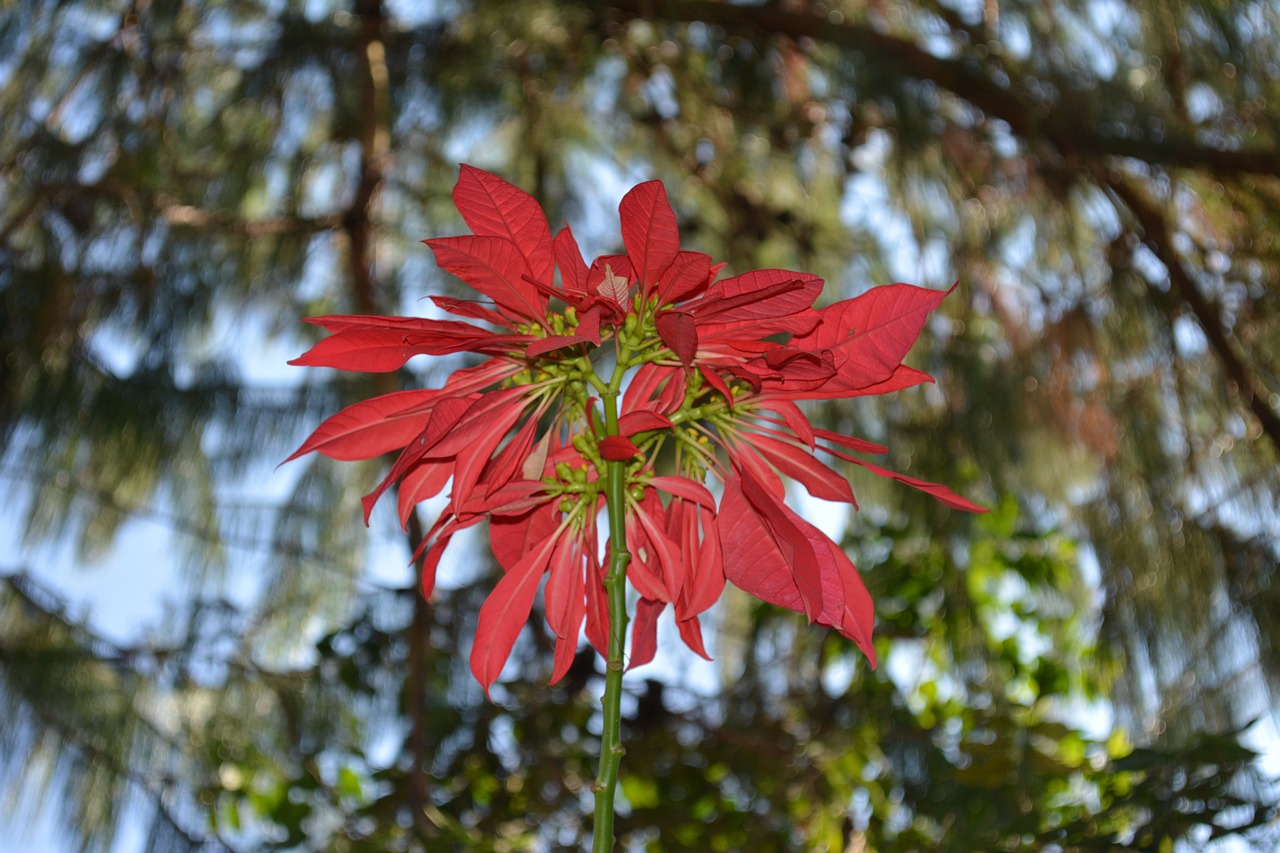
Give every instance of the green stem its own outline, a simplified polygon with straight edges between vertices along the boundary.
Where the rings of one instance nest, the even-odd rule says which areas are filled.
[[[595,796],[595,813],[592,853],[606,853],[613,848],[614,800],[620,760],[625,750],[621,744],[621,700],[624,663],[625,635],[627,623],[625,574],[629,559],[625,532],[626,462],[611,461],[606,464],[606,510],[609,524],[610,560],[605,580],[610,622],[609,647],[605,678],[606,684],[603,700],[603,726],[599,769],[593,788]],[[607,435],[618,435],[617,382],[610,383],[603,400]],[[618,370],[614,378],[620,380],[622,373]]]

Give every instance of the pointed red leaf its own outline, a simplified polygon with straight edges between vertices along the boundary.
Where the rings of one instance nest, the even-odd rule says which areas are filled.
[[[655,412],[647,411],[636,411],[624,414],[619,419],[619,434],[629,437],[640,432],[663,429],[672,429],[674,425],[670,418]]]
[[[699,620],[696,615],[687,619],[677,621],[677,628],[687,647],[706,660],[712,661],[713,659],[706,650],[703,639]]]
[[[456,315],[489,322],[504,328],[511,329],[513,325],[510,320],[497,312],[474,301],[441,296],[430,296],[431,300],[435,305],[443,310]]]
[[[753,339],[780,332],[799,334],[811,330],[820,316],[811,310],[811,306],[822,290],[823,280],[813,274],[783,270],[770,269],[753,271],[712,284],[701,298],[685,307],[697,317],[700,332],[705,339],[737,332],[744,327],[750,330]]]
[[[576,641],[585,613],[585,605],[583,579],[583,556],[580,549],[580,541],[572,535],[561,536],[549,564],[549,577],[544,590],[544,606],[547,623],[558,637],[571,637]]]
[[[780,399],[767,401],[762,407],[773,411],[780,415],[783,421],[797,437],[812,449],[816,446],[816,436],[815,431],[804,412],[797,406],[790,401]]]
[[[594,526],[589,525],[587,531],[589,539],[586,548],[587,565],[585,573],[586,607],[585,633],[589,641],[599,654],[607,659],[609,651],[610,622],[607,593],[603,584],[604,570],[597,557],[597,545]]]
[[[684,586],[688,569],[681,558],[679,546],[670,539],[665,531],[665,512],[659,501],[649,492],[644,500],[632,505],[632,513],[642,529],[644,544],[653,550],[649,563],[657,562],[661,569],[664,584],[667,594],[663,596],[649,596],[666,601],[673,601]],[[629,545],[635,531],[629,531]]]
[[[628,671],[636,667],[644,665],[652,661],[656,653],[657,643],[657,621],[665,607],[665,603],[641,597],[637,602],[632,630],[630,657],[627,667]]]
[[[705,486],[686,477],[668,476],[654,476],[649,479],[649,485],[657,489],[715,511],[715,500],[711,493]]]
[[[833,443],[849,448],[858,452],[878,454],[887,452],[888,448],[879,444],[855,437],[846,436],[823,429],[814,429],[815,435]]]
[[[803,449],[758,433],[751,436],[751,445],[782,473],[802,484],[814,498],[857,505],[848,482],[844,477],[828,468]]]
[[[545,503],[539,507],[519,516],[495,516],[489,520],[489,537],[491,549],[495,558],[504,571],[510,571],[535,544],[544,540],[556,530],[559,524],[559,514],[552,503]]]
[[[439,443],[453,428],[476,401],[476,396],[442,398],[433,408],[431,415],[421,433],[406,446],[384,478],[374,490],[362,498],[365,525],[368,525],[372,509],[382,494]]]
[[[681,251],[661,279],[656,290],[658,306],[663,307],[698,295],[706,289],[711,281],[711,258],[707,255],[696,252]]]
[[[475,235],[505,238],[517,246],[535,277],[550,284],[554,273],[554,257],[550,232],[545,215],[536,200],[526,192],[496,176],[464,164],[452,194],[455,205]]]
[[[841,457],[880,476],[901,482],[929,495],[942,504],[958,510],[979,514],[988,512],[987,508],[981,506],[955,493],[946,486],[895,472],[858,458],[840,454]]]
[[[652,411],[658,408],[653,399],[663,384],[674,377],[677,368],[648,363],[641,366],[631,380],[624,395],[621,410],[624,415],[638,411]]]
[[[598,446],[602,457],[609,461],[629,461],[640,454],[640,450],[629,438],[620,435],[604,437],[599,441]]]
[[[406,528],[409,515],[417,504],[439,494],[453,474],[453,460],[427,461],[421,462],[403,477],[397,489],[398,514],[402,528]]]
[[[824,591],[818,558],[805,531],[806,523],[767,490],[758,484],[749,473],[743,472],[737,483],[752,512],[757,515],[791,572],[796,587],[800,594],[804,612],[811,622],[816,620],[824,611]]]
[[[314,451],[334,459],[347,461],[372,458],[393,449],[404,446],[422,430],[441,391],[424,389],[389,393],[353,404],[326,419],[285,462]]]
[[[622,198],[619,209],[623,243],[647,298],[650,289],[669,268],[679,252],[679,237],[677,220],[668,200],[665,189],[660,181],[649,181],[636,186]]]
[[[692,315],[686,312],[669,310],[658,314],[656,318],[656,329],[661,340],[679,359],[686,369],[690,368],[697,352],[699,339],[697,325]]]
[[[567,290],[585,292],[587,288],[588,270],[578,245],[568,225],[563,228],[555,237],[553,243],[556,262],[560,270],[562,286]]]
[[[461,236],[424,240],[434,253],[439,266],[467,283],[514,316],[544,323],[546,311],[546,297],[524,280],[524,276],[531,275],[527,262],[515,244],[506,238],[487,236]]]
[[[480,609],[470,659],[471,671],[484,689],[486,697],[490,698],[490,688],[500,675],[518,636],[528,619],[538,590],[538,586],[558,537],[554,534],[525,554],[510,571],[503,575]]]
[[[845,387],[864,387],[889,379],[917,339],[929,314],[951,291],[935,291],[904,284],[893,284],[874,288],[858,297],[833,304],[820,312],[821,320],[811,333],[793,341],[795,346],[831,349],[835,357]]]

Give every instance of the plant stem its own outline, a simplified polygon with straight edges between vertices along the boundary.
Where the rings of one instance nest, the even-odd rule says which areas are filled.
[[[610,461],[606,467],[606,509],[609,525],[610,559],[605,581],[609,613],[609,647],[605,678],[606,684],[603,700],[603,726],[598,774],[593,785],[595,797],[595,813],[592,853],[607,853],[613,849],[614,799],[620,761],[625,750],[621,744],[621,699],[624,664],[625,635],[627,623],[625,574],[629,559],[625,531],[626,487],[626,462]],[[617,386],[612,381],[603,398],[607,435],[618,435]]]

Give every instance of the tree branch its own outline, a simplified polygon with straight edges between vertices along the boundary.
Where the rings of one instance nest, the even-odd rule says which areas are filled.
[[[1087,92],[1065,88],[1062,81],[1052,81],[1062,94],[1056,102],[1044,103],[1013,72],[994,58],[982,62],[970,57],[951,59],[933,55],[914,43],[856,23],[833,23],[827,16],[805,11],[793,11],[774,4],[747,6],[702,0],[608,0],[603,7],[623,20],[660,19],[672,22],[699,22],[720,26],[732,34],[757,41],[777,36],[812,39],[849,51],[866,53],[896,75],[930,82],[973,105],[988,116],[1006,122],[1014,134],[1026,140],[1047,142],[1064,155],[1126,157],[1169,168],[1201,167],[1219,175],[1275,175],[1280,150],[1237,150],[1208,147],[1190,139],[1172,137],[1164,140],[1111,136],[1081,122],[1072,105],[1092,100]],[[997,68],[1010,79],[1001,83],[990,74]],[[1141,122],[1128,122],[1130,131]]]
[[[1173,288],[1195,317],[1226,374],[1258,421],[1276,449],[1280,452],[1280,417],[1270,404],[1270,393],[1260,384],[1231,344],[1219,311],[1200,291],[1173,249],[1170,230],[1160,210],[1137,189],[1129,185],[1120,177],[1098,169],[1096,177],[1129,209],[1143,233],[1146,243],[1167,270]]]

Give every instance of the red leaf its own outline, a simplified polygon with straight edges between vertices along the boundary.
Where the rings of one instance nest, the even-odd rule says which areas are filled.
[[[819,316],[810,307],[823,288],[823,279],[808,273],[772,269],[753,271],[712,284],[697,301],[686,306],[697,317],[700,333],[706,338],[728,334],[748,327],[753,339],[780,332],[803,333],[812,329]]]
[[[466,499],[474,492],[483,470],[498,446],[520,417],[529,401],[521,396],[497,405],[483,407],[484,400],[477,401],[473,408],[482,407],[482,412],[477,414],[469,413],[457,425],[455,434],[440,443],[430,455],[448,455],[452,452],[457,454],[453,494],[456,500]],[[465,435],[466,443],[454,451],[444,450],[455,435]]]
[[[567,290],[587,292],[588,269],[583,259],[578,244],[567,224],[555,237],[553,243],[556,262],[560,270],[562,285]]]
[[[955,493],[945,486],[891,471],[861,459],[840,454],[841,458],[860,466],[880,476],[889,478],[906,484],[929,495],[942,504],[958,510],[975,513],[987,513],[987,509]]]
[[[679,235],[676,217],[669,203],[665,189],[660,181],[649,181],[636,186],[622,198],[619,209],[623,243],[647,299],[651,288],[671,265],[679,251]]]
[[[815,429],[815,434],[824,439],[862,453],[871,453],[878,454],[887,452],[887,447],[859,438],[846,436],[823,429]]]
[[[800,595],[804,612],[812,623],[824,612],[824,593],[821,573],[813,547],[798,516],[760,485],[747,473],[740,477],[738,484],[752,512],[759,518],[791,572],[796,587]]]
[[[637,602],[632,629],[630,656],[627,671],[652,661],[656,653],[657,643],[657,620],[665,607],[665,603],[641,597]]]
[[[403,477],[397,490],[398,514],[402,528],[407,527],[409,515],[417,504],[439,494],[453,474],[453,460],[447,460],[440,462],[429,461],[420,463]]]
[[[456,276],[516,316],[538,322],[545,322],[546,298],[523,279],[531,273],[527,262],[516,245],[506,238],[489,236],[461,236],[423,240],[433,251],[440,267]]]
[[[604,437],[599,441],[598,446],[603,459],[610,461],[627,461],[634,458],[640,454],[640,450],[629,438],[620,435]]]
[[[287,462],[314,451],[334,459],[347,461],[372,458],[388,451],[405,445],[422,430],[441,391],[432,389],[402,391],[383,395],[353,404],[326,419],[297,450],[283,461]]]
[[[818,385],[807,384],[797,387],[786,381],[777,382],[767,378],[763,380],[763,392],[757,399],[763,400],[784,398],[797,401],[810,399],[827,400],[879,395],[916,386],[920,384],[933,382],[932,376],[905,365],[900,365],[888,379],[872,385],[861,385],[863,380],[856,367],[856,362],[846,360],[845,365],[850,375],[846,377],[838,373]]]
[[[671,378],[659,393],[656,401],[658,405],[656,411],[665,414],[675,413],[683,403],[687,393],[686,373],[683,368],[672,368]]]
[[[527,552],[511,570],[504,574],[480,608],[474,641],[470,657],[471,670],[489,699],[490,689],[501,673],[517,637],[527,621],[536,595],[541,577],[545,570],[552,551],[559,537],[554,534],[535,548]]]
[[[665,519],[665,514],[660,502],[649,492],[645,500],[634,505],[632,513],[643,530],[643,543],[634,547],[632,552],[640,550],[647,545],[662,570],[664,584],[668,594],[662,596],[652,595],[648,597],[669,601],[675,600],[684,585],[687,569],[681,558],[679,547],[669,539],[664,529],[664,524],[654,518]],[[629,545],[634,534],[634,529],[628,531]]]
[[[662,429],[669,429],[674,427],[673,422],[667,417],[658,413],[649,411],[634,411],[622,415],[619,419],[619,434],[628,437],[641,432]]]
[[[346,317],[329,318],[321,317],[307,320],[334,332],[330,337],[322,340],[301,356],[290,361],[291,365],[328,367],[365,372],[390,372],[404,365],[410,357],[422,354],[441,355],[468,350],[481,353],[504,354],[534,339],[530,336],[491,332],[466,323],[418,318],[392,318],[370,317],[368,323],[357,323]]]
[[[730,389],[714,368],[703,366],[699,366],[699,370],[705,382],[721,394],[730,404],[732,409],[733,396]]]
[[[455,455],[474,442],[478,431],[488,428],[496,420],[507,420],[509,426],[525,407],[533,402],[528,396],[528,389],[522,385],[509,388],[487,392],[476,399],[460,419],[428,449],[431,456],[440,457]]]
[[[365,525],[368,525],[372,509],[382,494],[430,451],[459,421],[477,399],[468,396],[444,398],[437,402],[426,425],[420,434],[406,446],[390,470],[376,488],[362,499]]]
[[[650,411],[656,409],[653,398],[663,383],[673,379],[677,369],[673,367],[662,366],[647,362],[639,368],[629,384],[624,395],[621,411],[624,415],[638,411]]]
[[[547,622],[557,636],[564,638],[571,637],[576,641],[585,613],[582,554],[580,550],[580,540],[571,535],[561,536],[550,562],[550,575],[544,591],[544,605]]]
[[[594,525],[587,528],[588,540],[586,547],[587,565],[585,575],[586,599],[587,610],[585,624],[585,632],[589,642],[604,658],[608,659],[610,623],[607,594],[603,584],[603,568],[598,561]]]
[[[873,670],[877,664],[876,652],[872,640],[874,624],[874,603],[856,568],[836,542],[826,539],[828,555],[836,567],[843,585],[843,603],[838,630],[853,641],[868,659]]]
[[[784,474],[802,484],[813,497],[825,500],[856,504],[851,488],[845,478],[828,468],[804,450],[762,434],[757,433],[750,437],[751,446]]]
[[[649,479],[649,485],[667,493],[715,511],[715,501],[713,496],[705,486],[686,477],[668,476],[654,476]]]
[[[815,431],[804,412],[792,402],[785,400],[770,400],[762,406],[779,414],[787,426],[791,429],[793,433],[812,449],[816,446]]]
[[[452,194],[453,202],[475,235],[506,238],[517,246],[535,277],[550,284],[554,274],[554,257],[550,231],[544,213],[534,198],[522,190],[494,175],[464,164]]]
[[[663,307],[697,295],[706,289],[712,280],[710,256],[696,252],[680,251],[658,284],[656,295],[659,307]]]
[[[677,612],[682,618],[703,612],[716,603],[721,595],[726,581],[718,518],[715,512],[701,508],[698,513],[702,528],[702,537],[696,561],[689,563],[695,567],[682,599],[677,601]]]
[[[696,615],[687,619],[677,621],[677,628],[687,647],[706,660],[713,660],[706,650],[702,636],[699,619]]]
[[[885,381],[892,376],[920,334],[928,315],[950,291],[935,291],[904,284],[893,284],[874,288],[858,297],[833,304],[820,312],[821,321],[810,334],[798,337],[792,344],[804,348],[824,348],[832,351],[845,388],[864,387]]]
[[[656,318],[656,329],[661,340],[680,360],[686,369],[691,367],[698,348],[699,335],[695,321],[691,314],[681,311],[668,310],[658,314]]]
[[[756,514],[737,484],[731,478],[726,484],[720,517],[726,577],[738,587],[763,601],[801,612],[807,612],[808,607],[797,583],[796,565],[790,562],[767,529],[764,517]],[[823,606],[815,621],[833,627],[856,643],[875,665],[874,649],[870,641],[873,617],[871,600],[855,568],[844,553],[826,536],[785,507],[779,508],[790,517],[798,534],[807,540],[812,561],[810,569],[816,573],[820,583]]]
[[[489,520],[489,533],[490,545],[495,558],[504,571],[510,571],[535,544],[544,540],[556,530],[559,524],[559,514],[552,503],[547,503],[520,516],[495,516]]]
[[[510,320],[497,312],[474,301],[440,296],[430,296],[431,300],[435,305],[443,310],[456,315],[486,321],[510,330],[513,326]]]
[[[428,344],[412,344],[405,333],[397,330],[369,328],[365,329],[347,329],[322,340],[301,356],[289,361],[289,365],[325,367],[361,372],[382,373],[398,370],[413,356],[432,353],[433,347]]]

